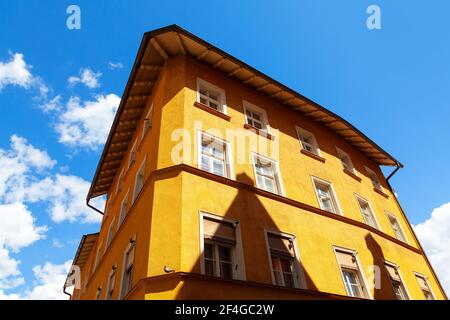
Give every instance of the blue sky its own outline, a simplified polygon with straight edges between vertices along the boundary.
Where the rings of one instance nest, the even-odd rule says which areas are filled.
[[[102,149],[102,143],[96,140],[89,145],[79,145],[75,139],[61,137],[65,129],[82,124],[83,119],[69,120],[68,103],[83,111],[90,101],[93,109],[109,95],[102,106],[111,113],[116,96],[121,96],[144,32],[175,23],[253,66],[345,118],[406,165],[393,179],[392,183],[411,222],[419,227],[425,247],[432,252],[438,269],[447,268],[450,255],[436,244],[436,235],[431,235],[435,225],[447,224],[441,235],[448,237],[450,212],[450,193],[446,183],[450,178],[448,167],[450,129],[448,123],[450,115],[449,101],[450,71],[450,33],[447,24],[450,5],[449,1],[391,1],[371,0],[336,1],[314,0],[277,2],[269,1],[194,1],[189,4],[179,1],[44,1],[1,1],[0,9],[0,157],[18,158],[20,152],[11,148],[11,136],[21,137],[21,147],[38,149],[56,162],[40,171],[28,163],[27,186],[48,177],[56,184],[58,175],[78,177],[87,183],[91,180]],[[89,213],[77,214],[56,219],[51,210],[62,195],[41,193],[38,200],[15,199],[15,203],[24,203],[27,212],[35,219],[31,227],[47,226],[46,231],[34,229],[34,237],[12,249],[14,241],[0,238],[0,245],[9,260],[20,261],[15,275],[2,274],[0,261],[0,296],[19,297],[29,296],[37,286],[50,290],[55,288],[55,279],[44,279],[33,267],[37,266],[49,272],[55,268],[64,274],[62,265],[73,257],[81,235],[99,230],[98,224],[81,222]],[[32,75],[22,83],[9,79],[1,82],[1,66],[13,61],[17,52]],[[72,3],[81,8],[81,30],[68,30],[66,26],[66,9]],[[381,30],[370,30],[366,27],[367,7],[376,3],[381,9]],[[11,188],[2,194],[0,188],[0,206],[11,202]],[[44,111],[44,106],[58,95],[58,109]],[[107,128],[111,124],[101,116],[96,123]],[[65,207],[74,206],[72,199],[63,199]],[[24,278],[15,287],[10,279]],[[439,219],[429,218],[434,209]],[[87,70],[88,81],[83,81],[83,72]],[[97,84],[88,83],[89,79],[96,79]],[[109,63],[122,65],[113,69]],[[43,88],[47,89],[46,95],[39,92]],[[69,83],[69,77],[79,78]],[[82,134],[94,134],[88,130]]]

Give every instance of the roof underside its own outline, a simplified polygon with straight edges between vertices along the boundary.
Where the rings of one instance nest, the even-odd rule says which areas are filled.
[[[84,266],[94,246],[99,235],[99,233],[95,233],[93,234],[83,235],[83,237],[78,248],[77,252],[72,264],[79,266],[81,270]]]
[[[145,33],[131,73],[102,155],[88,195],[88,199],[105,194],[109,189],[111,185],[134,133],[147,101],[152,92],[155,83],[165,61],[176,55],[189,55],[234,79],[240,81],[281,104],[294,110],[328,128],[375,162],[380,165],[394,166],[401,165],[398,161],[349,123],[337,115],[282,84],[181,28],[175,25]]]

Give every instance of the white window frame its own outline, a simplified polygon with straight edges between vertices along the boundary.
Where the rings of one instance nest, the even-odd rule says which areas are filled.
[[[143,121],[141,140],[142,141],[146,135],[146,134],[152,127],[153,109],[153,103],[152,103]]]
[[[262,128],[260,129],[256,127],[255,128],[262,131],[270,134],[270,127],[266,110],[263,109],[245,100],[243,100],[244,115],[245,119],[245,123],[253,127],[255,127],[253,125],[249,123],[248,114],[247,116],[247,111],[260,114],[261,116],[261,124]]]
[[[118,177],[116,189],[116,195],[117,195],[122,191],[123,185],[123,179],[124,169],[122,168]]]
[[[378,221],[375,213],[369,201],[365,198],[356,193],[354,193],[357,203],[358,207],[363,218],[364,223],[379,230],[381,230],[380,225]],[[368,206],[371,214],[371,217],[376,225],[373,226],[368,223],[367,222],[364,215],[362,207],[360,202],[364,202],[367,203]]]
[[[112,276],[115,275],[114,284],[114,292],[116,292],[117,285],[116,287],[117,279],[117,263],[115,263],[112,268],[108,276],[107,288],[105,298],[106,300],[113,300],[113,298],[111,295],[111,299],[109,299],[110,289],[110,285]]]
[[[436,296],[433,291],[429,283],[428,278],[428,277],[423,274],[422,274],[418,272],[412,272],[414,273],[416,282],[419,287],[420,291],[422,294],[423,296],[423,291],[418,282],[417,276],[423,279],[426,283],[428,287],[429,291],[431,294],[433,298],[433,300],[437,300]]]
[[[390,225],[396,239],[403,242],[407,244],[409,243],[405,233],[401,225],[397,216],[387,211],[385,211],[386,214]],[[396,233],[395,232],[393,224],[392,226],[391,218],[395,220],[396,221],[399,228],[399,232],[400,232],[403,238],[404,239],[400,239],[398,238]]]
[[[256,152],[251,152],[251,156],[253,167],[255,182],[256,187],[267,192],[271,192],[262,188],[258,183],[256,167],[257,158],[259,158],[263,160],[263,161],[270,162],[274,167],[274,181],[276,185],[277,189],[278,192],[273,194],[279,194],[277,195],[285,196],[285,194],[281,172],[279,166],[278,161],[275,160],[260,154]]]
[[[296,241],[296,236],[292,234],[287,233],[273,230],[264,228],[264,232],[265,238],[267,255],[271,274],[272,282],[273,285],[277,285],[276,280],[274,275],[274,271],[272,263],[272,256],[271,252],[268,238],[268,234],[272,234],[280,237],[289,239],[293,246],[295,256],[293,265],[294,271],[293,275],[294,287],[296,288],[307,289],[306,277],[304,271],[302,267],[301,260],[299,252]]]
[[[114,237],[114,231],[117,231],[115,224],[115,218],[113,218],[108,228],[107,238],[105,248],[105,252],[106,252],[110,245]]]
[[[338,251],[349,254],[352,254],[355,258],[358,269],[358,276],[360,284],[364,286],[360,289],[362,289],[364,296],[363,298],[369,299],[373,299],[373,298],[363,272],[362,271],[362,265],[360,262],[358,252],[355,250],[345,248],[338,246],[333,245],[333,250],[338,268],[341,275],[342,283],[344,290],[347,294],[349,296],[347,289],[345,285],[345,281],[344,276],[342,271],[342,267],[339,261],[337,254]]]
[[[126,266],[125,267],[127,253],[131,250],[134,245],[134,251],[135,249],[133,260],[133,271],[134,271],[136,270],[135,266],[136,250],[136,235],[132,235],[134,236],[129,240],[132,240],[127,246],[124,252],[122,260],[122,268],[120,277],[119,294],[119,300],[122,300],[124,297],[122,290]],[[129,288],[129,291],[124,295],[126,295],[130,292],[132,288]],[[133,272],[131,277],[133,277],[134,272]]]
[[[142,191],[144,187],[146,181],[145,178],[145,171],[146,161],[147,157],[145,156],[138,169],[136,172],[134,182],[133,193],[132,204],[134,204],[137,198]],[[143,178],[141,191],[140,189],[139,192],[136,192],[137,184],[137,179],[142,170],[143,172],[142,171]]]
[[[123,222],[128,214],[129,206],[130,205],[129,200],[129,190],[128,190],[121,202],[120,205],[119,211],[118,222],[117,231],[120,228]],[[125,205],[126,209],[125,210],[126,212],[122,220],[122,213],[124,205]]]
[[[94,263],[94,267],[93,270],[95,271],[97,268],[103,256],[102,251],[102,247],[103,243],[101,241],[100,243],[96,249],[97,249],[97,252]]]
[[[315,176],[311,176],[312,183],[318,204],[320,209],[333,214],[344,215],[342,210],[341,209],[337,196],[333,186],[332,182],[323,179]],[[322,209],[322,206],[320,198],[318,192],[317,193],[316,183],[324,185],[327,185],[331,192],[331,199],[334,206],[336,210],[336,212],[331,212],[324,209]]]
[[[202,145],[203,135],[204,135],[214,140],[218,141],[224,145],[224,151],[225,155],[224,162],[225,175],[221,177],[232,179],[236,178],[234,176],[233,156],[232,152],[231,143],[218,137],[201,130],[198,130],[197,139],[197,167],[203,171],[208,172],[214,174],[216,174],[210,171],[203,170],[201,165],[202,149]]]
[[[131,149],[130,150],[129,158],[128,161],[128,165],[127,170],[129,170],[133,165],[136,161],[137,151],[137,141],[135,141]]]
[[[410,300],[411,298],[409,297],[411,297],[407,288],[404,281],[400,271],[400,267],[399,265],[389,261],[385,260],[384,261],[385,269],[388,274],[389,279],[393,290],[394,290],[394,288],[392,284],[393,280],[391,279],[388,271],[386,265],[388,265],[396,269],[398,275],[400,279],[401,284],[405,292],[406,298],[406,300]],[[395,291],[394,294],[395,296]]]
[[[241,232],[240,221],[236,219],[232,219],[207,212],[200,210],[199,213],[199,224],[200,246],[201,273],[205,275],[204,258],[204,235],[203,224],[204,218],[215,220],[219,222],[226,222],[234,225],[235,231],[236,245],[232,248],[231,252],[232,260],[232,279],[241,280],[246,280],[246,276],[244,254]]]
[[[365,169],[368,175],[369,175],[369,179],[373,188],[374,188],[384,193],[384,190],[379,177],[375,172],[375,171],[371,169],[366,166],[365,165]],[[375,186],[373,182],[371,176],[373,175],[377,179],[379,186]]]
[[[342,163],[343,169],[347,170],[357,176],[358,176],[356,169],[351,158],[348,153],[347,153],[338,147],[336,147],[338,157]],[[351,167],[350,169],[345,167],[345,163],[342,159],[342,157],[346,157],[348,159],[350,167]]]
[[[215,109],[206,104],[206,106],[212,109],[227,115],[227,110],[226,99],[225,90],[207,81],[200,78],[197,78],[197,88],[196,92],[197,94],[196,101],[201,104],[200,95],[200,88],[202,87],[206,89],[207,90],[215,91],[219,96],[218,105],[218,110]]]
[[[321,151],[319,145],[315,136],[313,133],[301,127],[297,126],[295,126],[297,134],[297,137],[300,144],[301,149],[307,152],[309,152],[314,154],[318,156],[321,156]],[[310,135],[312,139],[312,143],[313,144],[309,143],[314,151],[310,151],[304,148],[302,138],[302,137],[306,135]]]

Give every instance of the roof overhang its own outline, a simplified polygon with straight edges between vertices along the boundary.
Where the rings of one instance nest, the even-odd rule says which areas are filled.
[[[311,100],[298,93],[252,67],[176,25],[166,27],[145,33],[124,92],[87,197],[89,199],[105,194],[109,189],[111,185],[134,133],[138,122],[144,110],[147,99],[151,94],[155,83],[165,61],[177,55],[189,55],[234,79],[238,80],[283,105],[300,113],[334,132],[379,165],[402,167],[402,164],[344,119]]]

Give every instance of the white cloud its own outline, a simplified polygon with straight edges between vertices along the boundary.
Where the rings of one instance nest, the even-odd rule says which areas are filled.
[[[24,298],[34,300],[67,300],[68,296],[62,292],[63,286],[72,263],[71,261],[66,261],[65,263],[58,265],[48,262],[46,262],[43,266],[39,265],[32,268],[36,279],[36,284],[33,289],[27,292]]]
[[[95,101],[86,101],[82,102],[79,97],[71,97],[68,102],[65,110],[59,117],[59,122],[56,126],[56,130],[59,135],[59,142],[74,147],[81,147],[95,149],[99,146],[105,143],[108,134],[121,98],[114,94],[98,95]]]
[[[31,86],[34,80],[34,79],[30,71],[31,68],[32,67],[25,62],[23,54],[19,53],[14,53],[16,54],[11,54],[11,59],[7,62],[0,62],[0,92],[6,85],[13,85],[22,87],[27,88]]]
[[[80,75],[78,76],[72,76],[68,78],[69,85],[72,86],[77,85],[75,84],[81,83],[92,89],[97,88],[100,86],[99,80],[98,80],[102,75],[103,74],[99,72],[95,72],[88,68],[84,68],[80,70]]]
[[[449,202],[433,210],[429,219],[413,227],[414,228],[420,241],[433,265],[440,280],[446,291],[450,293],[450,275],[449,271],[450,265],[450,249],[448,245],[450,242],[450,202]]]
[[[44,101],[40,106],[44,112],[57,111],[61,110],[62,106],[61,101],[61,97],[62,96],[58,95],[49,100],[45,99]]]
[[[121,69],[123,68],[123,64],[120,62],[115,63],[111,62],[109,62],[108,65],[109,69],[113,70],[117,69]]]
[[[31,183],[22,188],[20,188],[15,192],[18,196],[20,200],[27,202],[40,202],[45,201],[49,203],[49,212],[52,220],[58,223],[65,221],[73,222],[92,223],[96,223],[101,221],[101,215],[86,206],[85,201],[90,185],[87,181],[77,176],[57,174],[53,177],[47,177],[34,183]],[[104,200],[98,199],[96,203],[101,209],[104,205]]]
[[[0,288],[0,300],[67,300],[68,296],[63,293],[63,286],[71,266],[71,260],[59,265],[57,265],[47,261],[44,265],[38,265],[32,268],[35,278],[34,287],[25,291],[24,293],[13,293],[9,294]]]
[[[0,227],[0,289],[6,289],[15,287],[24,283],[24,281],[19,270],[19,261],[10,256],[10,249],[13,253],[17,253],[21,248],[26,247],[39,240],[45,237],[44,233],[48,230],[46,226],[37,226],[31,212],[21,203],[13,203],[11,204],[0,204],[0,216],[1,220]]]
[[[55,248],[63,248],[64,245],[63,244],[61,241],[55,238],[55,239],[52,240],[52,246]]]

